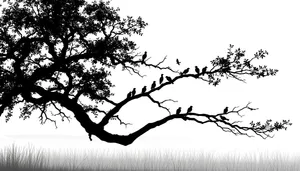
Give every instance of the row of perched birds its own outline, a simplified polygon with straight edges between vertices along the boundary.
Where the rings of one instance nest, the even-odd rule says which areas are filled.
[[[127,94],[127,98],[134,96],[136,93],[136,88],[135,88]],[[164,76],[162,73],[159,80],[160,85],[161,84],[162,84],[164,80]],[[151,89],[157,88],[156,87],[156,81],[153,81],[152,86],[151,84]],[[172,82],[172,78],[168,76],[165,77],[167,81]],[[146,92],[147,88],[145,85],[144,87],[143,87],[141,92],[144,93]]]
[[[205,74],[207,70],[207,66],[203,67],[201,71],[201,72],[200,74],[200,70],[197,65],[196,67],[195,65],[195,71],[197,74],[198,75],[202,74],[203,76]],[[188,73],[190,68],[186,68],[181,74],[182,75],[184,75]],[[176,63],[179,65],[182,63],[177,59],[176,58]]]
[[[192,110],[193,106],[191,106],[187,109],[187,113],[190,113]],[[177,116],[179,113],[180,115],[181,109],[181,107],[179,107],[176,111]]]
[[[187,110],[187,113],[190,113],[192,111],[193,107],[194,106],[190,106]],[[176,111],[176,115],[177,115],[181,113],[181,107],[179,107]],[[228,112],[228,107],[225,107],[223,111],[224,114],[227,114]],[[227,121],[225,120],[229,121],[229,119],[221,115],[220,116],[221,119]]]
[[[200,72],[200,68],[199,70],[198,66],[195,66],[195,73],[196,71],[197,75],[201,75],[202,74],[203,76],[205,74],[207,70],[207,66],[203,67],[201,71],[201,73]],[[186,68],[181,74],[182,75],[184,75],[188,73],[190,68]]]

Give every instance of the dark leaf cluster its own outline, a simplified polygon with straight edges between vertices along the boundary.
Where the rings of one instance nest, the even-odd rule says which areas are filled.
[[[255,122],[251,121],[250,124],[252,128],[253,129],[257,132],[263,131],[265,132],[269,131],[267,132],[273,132],[274,130],[278,131],[278,130],[282,129],[286,130],[287,128],[287,126],[291,126],[293,124],[289,121],[291,120],[282,120],[282,122],[279,122],[277,121],[272,124],[271,122],[273,121],[271,119],[267,119],[265,123],[258,122],[254,123]]]
[[[254,74],[258,78],[269,76],[275,76],[278,71],[277,69],[268,68],[266,65],[261,66],[261,65],[257,66],[252,63],[256,59],[262,59],[268,55],[267,51],[260,50],[254,54],[254,57],[250,58],[246,58],[245,54],[245,50],[241,50],[240,48],[235,49],[234,51],[233,46],[234,45],[230,45],[227,53],[226,57],[218,57],[215,59],[211,61],[212,67],[212,69],[208,76],[208,80],[210,84],[217,85],[220,83],[221,79],[216,77],[221,76],[219,77],[224,77],[228,78],[230,77],[236,79],[240,81],[246,81],[240,77],[243,75],[249,75],[254,76]]]

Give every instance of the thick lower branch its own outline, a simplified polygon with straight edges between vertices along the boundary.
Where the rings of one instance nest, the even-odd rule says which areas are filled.
[[[155,122],[149,123],[145,125],[145,126],[134,132],[128,135],[122,135],[112,134],[108,132],[103,129],[95,128],[98,130],[94,130],[92,134],[96,136],[100,139],[107,142],[116,143],[126,146],[131,144],[139,137],[150,130],[158,126],[160,126],[173,119],[177,118],[181,118],[183,116],[177,115],[171,115]]]
[[[50,98],[58,102],[64,107],[73,112],[75,117],[77,120],[86,131],[89,134],[94,135],[100,139],[107,142],[117,143],[126,146],[132,143],[139,137],[148,131],[158,126],[162,125],[168,121],[173,119],[176,118],[180,118],[183,116],[177,115],[171,115],[160,120],[152,123],[149,123],[137,131],[128,135],[120,135],[112,134],[104,130],[104,125],[100,123],[101,124],[97,124],[92,121],[91,120],[82,106],[79,105],[75,100],[69,99],[69,98],[58,93],[44,91],[40,90],[39,93],[43,96]]]
[[[205,122],[198,122],[198,120],[186,117],[187,115],[194,116],[199,116],[212,117],[208,115],[202,114],[191,113],[185,114],[178,114],[170,115],[158,121],[146,124],[145,126],[134,132],[128,135],[122,135],[112,134],[104,130],[104,127],[107,123],[103,121],[97,124],[92,121],[89,117],[87,113],[82,106],[78,104],[76,100],[71,99],[64,95],[59,93],[47,91],[40,87],[34,87],[34,91],[40,94],[44,100],[46,99],[60,103],[62,106],[73,112],[77,120],[86,131],[90,138],[92,134],[97,137],[101,140],[106,142],[117,143],[126,146],[131,144],[138,138],[142,135],[155,127],[160,126],[173,119],[177,119],[192,120],[202,124]],[[267,123],[262,126],[259,122],[256,124],[253,123],[251,127],[243,127],[217,119],[213,121],[209,119],[209,123],[210,122],[216,123],[223,131],[227,132],[231,132],[237,135],[249,135],[240,131],[242,130],[246,131],[251,130],[256,134],[262,137],[264,136],[271,137],[266,133],[275,130],[286,129],[286,125],[292,125],[287,121],[285,120],[281,123],[277,122],[273,125],[270,124],[271,121],[267,121]],[[233,110],[229,112],[231,113],[235,112],[237,113],[242,110],[248,108],[246,109],[255,110],[247,106],[239,110]],[[230,127],[225,127],[218,125],[218,121],[223,123]],[[116,111],[109,111],[112,112],[117,112],[120,108],[115,108]],[[216,117],[222,115],[218,114],[213,116]],[[129,100],[128,99],[124,101],[122,102],[125,103]],[[234,132],[235,129],[238,132]]]

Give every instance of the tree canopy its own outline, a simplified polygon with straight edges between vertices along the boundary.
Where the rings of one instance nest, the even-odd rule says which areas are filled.
[[[0,19],[0,116],[4,114],[7,122],[13,114],[13,109],[18,104],[22,104],[20,111],[20,118],[26,119],[30,117],[33,111],[38,111],[40,120],[42,124],[48,121],[56,122],[50,115],[60,116],[64,120],[71,117],[66,114],[66,110],[73,113],[76,119],[86,131],[91,139],[91,135],[95,136],[104,141],[127,145],[131,144],[139,137],[148,131],[164,124],[171,120],[180,119],[201,124],[212,123],[224,131],[239,135],[245,135],[251,137],[250,132],[264,138],[272,137],[271,132],[285,129],[291,124],[289,120],[283,120],[278,123],[268,119],[265,123],[253,122],[244,126],[240,120],[232,120],[225,117],[232,115],[240,115],[245,110],[257,110],[248,104],[243,107],[226,107],[222,113],[212,114],[195,112],[191,105],[186,112],[180,109],[169,109],[163,102],[175,100],[170,99],[162,101],[155,100],[152,94],[168,87],[182,79],[195,79],[206,82],[213,86],[217,86],[223,78],[230,78],[244,82],[247,75],[259,78],[276,75],[278,70],[269,68],[266,66],[254,65],[253,61],[265,58],[269,53],[264,50],[260,50],[248,59],[245,55],[245,51],[230,45],[226,56],[217,58],[211,61],[211,65],[200,68],[196,66],[179,71],[169,66],[164,65],[167,57],[162,58],[160,62],[156,64],[151,63],[146,52],[139,52],[136,43],[129,38],[133,35],[142,35],[142,31],[148,24],[139,17],[120,17],[118,8],[111,7],[109,1],[99,1],[87,2],[83,0],[11,0],[8,7],[3,8]],[[118,112],[129,103],[142,98],[147,98],[170,114],[154,122],[150,122],[139,129],[127,135],[112,134],[103,128],[113,120],[118,120],[120,124],[128,125],[119,117]],[[111,100],[114,95],[111,89],[114,85],[108,78],[111,74],[110,70],[114,69],[118,66],[122,66],[123,71],[143,77],[139,67],[149,67],[154,70],[171,72],[174,76],[161,74],[158,80],[153,80],[152,85],[136,88],[125,94],[123,99],[119,101]],[[88,114],[104,116],[99,123],[93,122]],[[112,108],[106,111],[100,107],[105,103],[111,104]],[[80,100],[83,98],[90,98],[89,102]],[[177,65],[181,62],[177,59]]]

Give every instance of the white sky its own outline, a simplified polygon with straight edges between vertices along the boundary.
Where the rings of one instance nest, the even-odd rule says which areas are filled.
[[[297,107],[299,100],[299,84],[297,68],[300,62],[298,49],[300,44],[299,2],[288,0],[284,1],[270,0],[261,1],[255,0],[250,1],[232,0],[212,0],[208,1],[190,0],[185,1],[173,0],[142,0],[113,0],[113,4],[120,7],[122,15],[140,16],[150,24],[146,28],[142,37],[134,37],[140,48],[141,53],[147,50],[152,62],[156,63],[165,56],[169,56],[166,64],[175,67],[175,59],[179,58],[182,62],[181,69],[191,67],[193,72],[195,64],[202,68],[210,63],[217,56],[225,56],[230,43],[245,50],[247,56],[252,57],[255,52],[260,49],[267,50],[269,54],[266,59],[260,61],[259,64],[266,64],[271,68],[279,69],[278,76],[258,79],[247,77],[247,84],[233,80],[223,80],[219,86],[213,87],[200,80],[188,79],[183,80],[155,95],[160,100],[172,98],[180,102],[167,104],[174,111],[181,105],[184,111],[192,104],[194,112],[215,114],[222,111],[226,105],[231,109],[236,106],[242,106],[252,101],[251,107],[259,107],[259,111],[247,112],[244,119],[248,124],[250,120],[263,121],[270,118],[274,120],[291,119],[293,124],[287,131],[276,132],[275,138],[264,140],[258,137],[254,138],[248,138],[244,136],[236,136],[222,131],[212,124],[201,125],[190,122],[176,121],[170,122],[145,134],[126,149],[147,148],[187,148],[203,150],[228,151],[245,151],[257,149],[275,151],[300,152],[297,146],[300,142],[298,137],[299,123],[299,111]],[[81,148],[83,143],[93,146],[124,148],[119,145],[99,141],[94,137],[94,142],[89,142],[87,135],[74,118],[72,124],[58,122],[59,129],[55,129],[51,122],[41,127],[36,120],[37,113],[28,121],[23,121],[16,118],[5,124],[3,116],[1,120],[1,136],[14,135],[40,134],[63,135],[83,135],[81,140],[69,141],[62,139],[55,140],[31,139],[30,141],[38,143],[48,143],[49,145],[74,146]],[[121,111],[120,115],[123,120],[135,124],[126,128],[113,124],[107,129],[117,132],[126,134],[148,122],[168,115],[168,113],[158,108],[146,99],[142,99],[131,103]],[[116,95],[115,100],[125,97],[127,93],[135,86],[139,92],[145,84],[151,86],[152,80],[158,80],[160,73],[144,70],[148,77],[142,79],[137,76],[131,76],[126,72],[116,72],[112,80],[116,86],[114,90]],[[16,141],[21,142],[20,136],[16,136]]]

